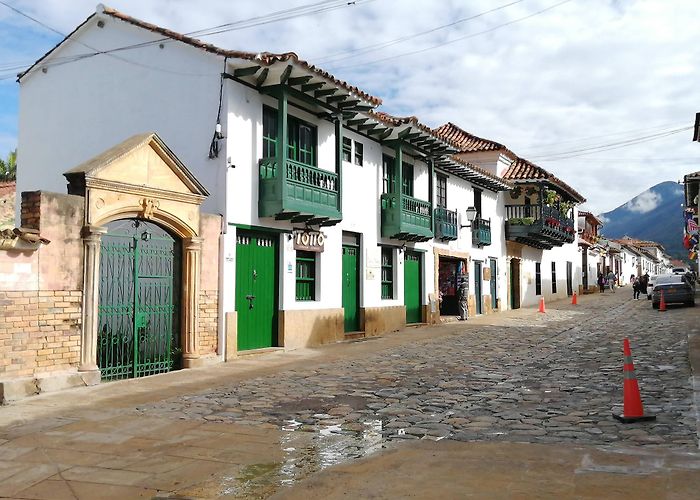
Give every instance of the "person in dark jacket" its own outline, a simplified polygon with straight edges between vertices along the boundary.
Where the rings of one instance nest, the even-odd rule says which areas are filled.
[[[598,276],[597,282],[598,284],[600,293],[604,293],[605,279],[602,273],[599,273]]]

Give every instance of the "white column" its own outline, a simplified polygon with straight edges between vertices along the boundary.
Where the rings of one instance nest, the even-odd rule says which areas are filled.
[[[183,356],[183,367],[188,368],[198,365],[199,356],[199,339],[198,330],[199,308],[199,291],[202,239],[198,236],[183,240],[184,253],[183,276]]]
[[[100,271],[99,270],[101,237],[107,230],[102,226],[83,226],[84,259],[82,313],[81,353],[79,371],[83,372],[98,371],[97,361],[98,299]]]

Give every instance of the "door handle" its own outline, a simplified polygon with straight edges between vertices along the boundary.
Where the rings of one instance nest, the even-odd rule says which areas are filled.
[[[249,301],[249,309],[253,309],[254,305],[253,304],[255,297],[254,295],[247,295],[245,299]]]

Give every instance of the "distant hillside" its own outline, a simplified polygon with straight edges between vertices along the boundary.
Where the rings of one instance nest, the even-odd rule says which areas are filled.
[[[668,181],[656,185],[633,198],[624,204],[609,212],[598,215],[603,222],[602,234],[606,237],[613,239],[622,237],[626,235],[638,239],[655,241],[663,245],[669,255],[680,258],[687,258],[687,252],[682,246],[683,232],[683,217],[681,205],[684,201],[682,186],[672,181]]]

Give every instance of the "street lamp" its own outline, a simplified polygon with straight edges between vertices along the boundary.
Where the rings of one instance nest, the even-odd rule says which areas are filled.
[[[466,209],[466,217],[469,224],[465,225],[460,225],[460,228],[464,228],[471,227],[471,223],[475,220],[477,213],[477,211],[475,207],[471,206]]]

